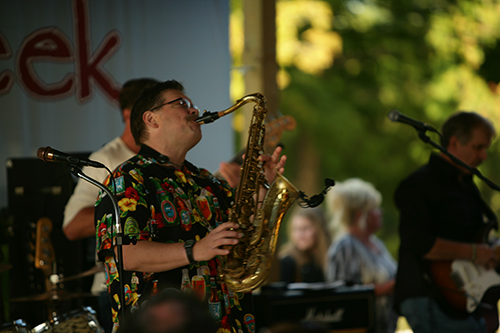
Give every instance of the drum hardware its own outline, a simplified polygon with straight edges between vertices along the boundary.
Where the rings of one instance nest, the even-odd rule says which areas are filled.
[[[98,321],[96,313],[91,307],[82,307],[81,309],[72,311],[59,317],[56,312],[50,320],[38,325],[31,330],[30,333],[40,333],[44,332],[59,333],[105,333]]]
[[[55,302],[68,300],[76,298],[95,297],[96,295],[89,293],[78,293],[70,292],[62,290],[53,290],[40,294],[32,295],[21,297],[16,298],[9,300],[12,302],[21,302],[42,301]]]
[[[96,274],[94,273],[102,272],[104,271],[104,267],[97,265],[84,272],[68,277],[59,277],[58,275],[57,281],[54,283],[60,283],[89,276]]]
[[[45,276],[46,293],[31,295],[11,299],[11,302],[25,302],[44,301],[48,309],[48,320],[32,329],[24,332],[31,333],[39,333],[43,332],[58,333],[104,333],[97,319],[96,312],[90,307],[84,307],[66,314],[59,315],[57,309],[60,305],[59,302],[77,298],[92,297],[97,296],[91,293],[85,293],[71,292],[63,290],[63,282],[91,275],[104,269],[97,266],[85,272],[66,278],[64,278],[57,274],[57,270],[55,256],[50,237],[50,233],[52,229],[52,223],[50,219],[44,217],[39,219],[36,226],[35,258],[34,259],[35,267],[42,270]]]
[[[31,332],[30,328],[24,320],[20,319],[9,322],[5,323],[3,323],[0,327],[0,333],[11,333],[9,332],[29,333]]]

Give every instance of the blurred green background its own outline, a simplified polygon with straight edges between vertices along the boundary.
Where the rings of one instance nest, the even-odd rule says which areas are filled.
[[[427,123],[439,129],[446,118],[457,110],[475,111],[491,119],[498,131],[500,110],[500,68],[499,64],[500,54],[500,2],[492,0],[365,0],[291,1],[279,0],[276,4],[276,17],[277,57],[280,68],[277,78],[280,90],[280,113],[294,117],[298,121],[295,130],[283,134],[282,140],[289,159],[285,175],[300,189],[311,195],[322,189],[324,177],[340,181],[353,177],[358,177],[373,183],[383,194],[384,226],[379,235],[396,259],[399,242],[397,233],[398,214],[392,197],[399,181],[426,161],[433,148],[419,139],[416,132],[411,126],[391,122],[387,117],[389,110],[396,109],[410,117]],[[234,66],[241,65],[243,35],[239,27],[242,17],[241,0],[232,0],[231,43]],[[500,147],[495,140],[490,149],[489,159],[480,168],[481,173],[496,183],[500,183]],[[497,213],[500,209],[500,193],[490,190],[481,180],[476,181],[483,195]],[[232,79],[234,99],[241,97],[238,75],[235,71]],[[430,135],[432,140],[439,142],[438,136]],[[286,235],[281,235],[281,241],[286,241]]]

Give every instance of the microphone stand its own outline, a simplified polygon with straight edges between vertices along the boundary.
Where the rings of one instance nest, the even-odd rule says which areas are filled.
[[[123,260],[123,256],[122,245],[124,244],[123,240],[124,236],[122,230],[120,222],[120,212],[118,204],[116,198],[106,186],[90,177],[86,175],[75,165],[71,165],[70,171],[74,175],[85,180],[94,185],[98,187],[108,195],[113,205],[114,214],[115,222],[116,240],[117,252],[118,259],[116,263],[118,271],[119,277],[119,281],[120,291],[119,295],[120,301],[120,306],[121,320],[124,320],[125,316],[125,302],[123,274],[123,268],[122,264]]]
[[[495,190],[500,191],[500,187],[492,181],[482,175],[480,171],[476,168],[470,166],[464,162],[460,159],[450,153],[447,149],[435,142],[430,139],[430,137],[425,134],[426,130],[419,129],[415,128],[417,130],[419,138],[424,142],[429,144],[436,148],[446,155],[455,163],[461,166],[469,171],[485,182],[489,187]]]

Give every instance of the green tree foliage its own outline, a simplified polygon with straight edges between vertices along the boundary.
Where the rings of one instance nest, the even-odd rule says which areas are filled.
[[[500,102],[499,93],[500,69],[497,62],[500,55],[500,2],[492,0],[354,0],[302,1],[278,1],[278,56],[282,70],[281,112],[294,116],[298,124],[295,131],[285,133],[283,137],[288,157],[287,176],[295,183],[317,191],[322,188],[322,179],[328,177],[340,181],[352,177],[358,177],[373,183],[384,194],[385,224],[380,235],[395,256],[398,243],[397,229],[398,217],[393,201],[393,193],[401,179],[427,161],[431,146],[421,141],[412,127],[389,121],[386,114],[393,108],[409,116],[428,123],[438,128],[447,117],[456,110],[474,110],[488,117],[500,128]],[[280,32],[280,18],[287,6],[298,5],[308,6],[319,2],[328,5],[326,10],[331,12],[329,24],[318,25],[314,20],[315,15],[295,20],[296,25],[291,36]],[[279,56],[285,41],[289,51],[291,43],[287,38],[297,39],[294,48],[311,49],[313,43],[323,43],[330,51],[328,65],[323,68],[317,64],[326,56],[314,57],[314,51],[309,56],[315,70],[309,70],[302,59]],[[500,160],[499,144],[493,143],[489,159],[480,169],[485,176],[499,184],[500,174],[497,170]],[[490,190],[478,180],[479,186],[496,211],[500,211],[500,194]],[[436,136],[429,134],[432,140],[440,142]],[[315,184],[310,185],[312,173]],[[307,178],[308,184],[300,183]]]

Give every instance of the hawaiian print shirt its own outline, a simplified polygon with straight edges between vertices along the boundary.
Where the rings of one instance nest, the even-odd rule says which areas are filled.
[[[113,173],[113,183],[108,176],[105,184],[111,192],[115,191],[120,211],[120,220],[124,235],[139,241],[152,241],[168,243],[183,242],[193,239],[198,240],[204,237],[219,224],[227,221],[228,211],[233,199],[233,191],[227,182],[219,180],[206,170],[197,168],[186,161],[179,171],[168,163],[168,158],[147,146],[143,146],[138,154],[119,166]],[[140,306],[143,301],[167,288],[173,288],[186,292],[192,292],[203,302],[207,302],[212,316],[220,325],[218,332],[238,333],[243,332],[255,332],[255,319],[252,313],[252,296],[239,293],[233,293],[218,276],[217,271],[226,258],[218,256],[211,260],[197,263],[160,273],[129,271],[124,271],[125,312],[129,313]],[[118,271],[112,248],[116,241],[112,202],[106,194],[101,192],[96,202],[96,224],[97,253],[100,260],[104,261],[108,291],[112,299],[113,333],[119,328],[120,291]]]

